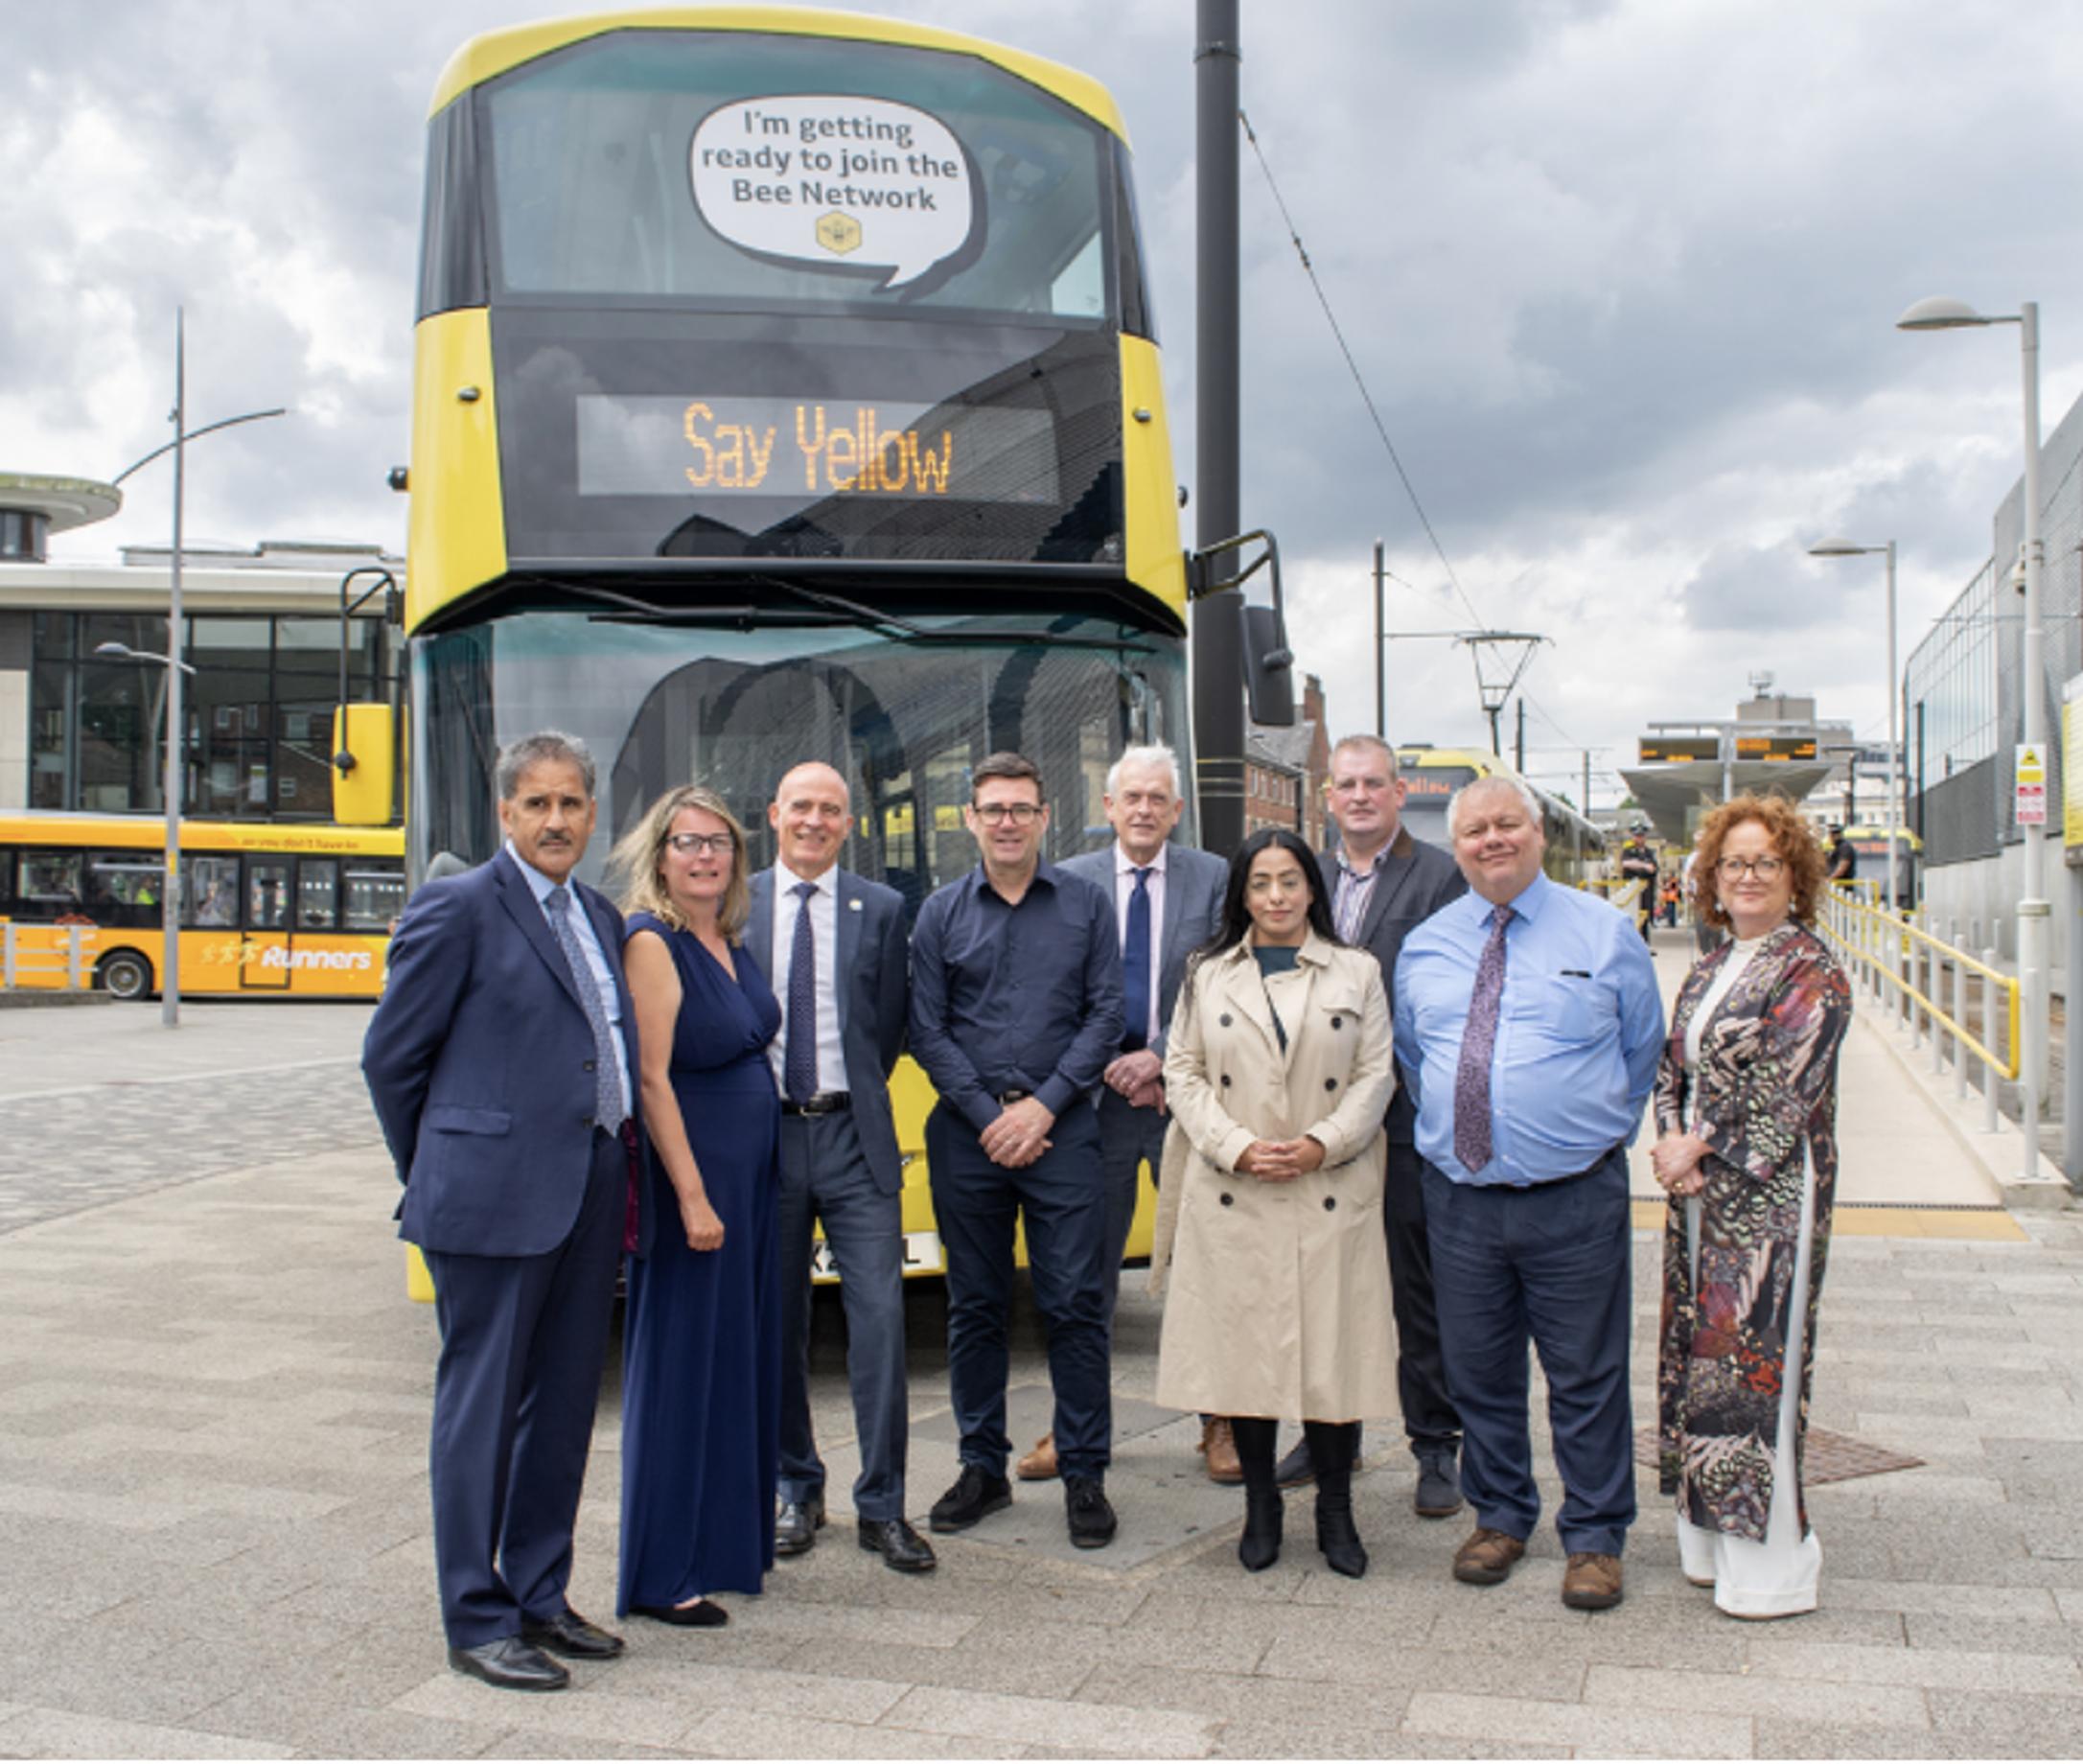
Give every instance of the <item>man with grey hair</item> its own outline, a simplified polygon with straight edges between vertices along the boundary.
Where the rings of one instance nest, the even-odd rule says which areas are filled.
[[[1170,842],[1185,806],[1177,757],[1169,746],[1151,744],[1126,747],[1107,772],[1102,804],[1117,837],[1111,847],[1065,859],[1058,868],[1099,885],[1114,901],[1123,964],[1125,1033],[1103,1074],[1097,1111],[1107,1202],[1105,1278],[1109,1322],[1118,1300],[1119,1276],[1139,1194],[1139,1172],[1146,1163],[1156,1176],[1168,1124],[1160,1079],[1168,1027],[1189,955],[1213,935],[1219,919],[1228,866],[1213,855]],[[1225,1419],[1205,1416],[1201,1448],[1210,1475],[1226,1482],[1242,1479]],[[1015,1473],[1024,1480],[1047,1480],[1057,1472],[1053,1432],[1018,1462]]]
[[[1376,955],[1393,1009],[1395,964],[1410,931],[1467,890],[1450,854],[1415,838],[1400,818],[1407,793],[1393,747],[1375,735],[1355,732],[1334,745],[1326,788],[1329,812],[1340,835],[1336,849],[1324,854],[1323,870],[1332,890],[1331,915],[1340,938]],[[1459,1474],[1461,1423],[1447,1391],[1433,1290],[1420,1156],[1415,1144],[1415,1113],[1405,1082],[1400,1080],[1385,1114],[1386,1158],[1384,1221],[1398,1339],[1398,1387],[1404,1429],[1416,1468],[1412,1505],[1421,1518],[1447,1518],[1462,1506]],[[1313,1474],[1306,1437],[1293,1448],[1280,1468],[1280,1479],[1290,1486]]]
[[[1556,1523],[1568,1558],[1561,1596],[1571,1609],[1607,1609],[1622,1600],[1621,1553],[1636,1510],[1628,1366],[1632,1237],[1626,1150],[1637,1131],[1664,1042],[1663,1018],[1652,960],[1624,915],[1595,896],[1557,885],[1541,874],[1544,839],[1539,802],[1516,780],[1489,777],[1464,787],[1447,805],[1456,860],[1471,890],[1409,935],[1397,964],[1393,1038],[1416,1102],[1432,1267],[1447,1383],[1465,1428],[1461,1481],[1477,1524],[1453,1558],[1453,1576],[1473,1586],[1502,1583],[1523,1552],[1540,1513],[1528,1423],[1530,1340],[1547,1377],[1554,1454],[1565,1492]]]
[[[495,768],[505,845],[487,864],[420,887],[392,940],[387,986],[367,1032],[361,1066],[402,1182],[401,1236],[420,1248],[434,1282],[442,1346],[435,1378],[430,1460],[436,1564],[451,1667],[501,1689],[563,1689],[569,1674],[551,1655],[601,1660],[621,1653],[622,1641],[572,1612],[565,1596],[619,1258],[625,1247],[642,1254],[647,1220],[635,1176],[638,1106],[636,1020],[621,970],[622,917],[611,902],[574,877],[596,821],[593,759],[579,740],[545,731],[503,749]]]

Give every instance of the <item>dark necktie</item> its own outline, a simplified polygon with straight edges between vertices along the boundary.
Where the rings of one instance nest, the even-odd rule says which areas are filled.
[[[570,890],[559,884],[546,895],[547,917],[568,966],[595,1043],[596,1124],[611,1134],[618,1130],[625,1116],[618,1058],[604,1004],[591,963],[588,961],[571,917]]]
[[[1129,903],[1123,944],[1124,1018],[1126,1027],[1122,1045],[1125,1051],[1141,1050],[1146,1046],[1150,1004],[1150,968],[1151,941],[1149,880],[1154,866],[1134,869],[1135,883]]]
[[[1477,1173],[1493,1160],[1491,1074],[1506,960],[1506,930],[1515,914],[1508,906],[1493,909],[1493,927],[1478,963],[1454,1086],[1454,1148],[1456,1158],[1470,1174]]]
[[[787,1012],[783,1058],[784,1091],[788,1101],[800,1104],[816,1094],[818,1075],[815,942],[810,902],[818,891],[818,884],[798,881],[791,890],[800,902],[794,931],[787,986]]]

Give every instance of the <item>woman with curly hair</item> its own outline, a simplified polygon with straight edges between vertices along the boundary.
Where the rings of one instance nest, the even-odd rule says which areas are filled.
[[[1730,1615],[1762,1620],[1815,1610],[1822,1551],[1807,1521],[1800,1472],[1813,1372],[1816,1313],[1826,1261],[1837,1162],[1834,1133],[1838,1054],[1851,1010],[1846,976],[1811,925],[1826,885],[1823,854],[1790,802],[1745,795],[1715,810],[1700,832],[1691,883],[1698,916],[1731,939],[1697,963],[1680,990],[1655,1091],[1655,1175],[1672,1198],[1666,1235],[1658,1375],[1661,1489],[1677,1497],[1681,1564],[1689,1581],[1714,1589],[1716,1605]]]

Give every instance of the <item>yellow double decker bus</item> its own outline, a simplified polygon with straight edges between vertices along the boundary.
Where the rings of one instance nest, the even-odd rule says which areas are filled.
[[[389,932],[405,899],[402,828],[185,820],[181,825],[179,988],[190,995],[274,994],[307,998],[373,998],[381,992]],[[7,983],[27,989],[57,989],[75,984],[73,946],[78,946],[77,979],[124,999],[143,999],[157,989],[164,962],[165,821],[159,817],[0,812],[0,927],[11,970]]]
[[[405,608],[409,668],[408,870],[489,859],[499,841],[487,778],[500,744],[545,726],[581,735],[599,757],[602,827],[582,875],[662,790],[693,778],[721,791],[772,861],[765,805],[790,765],[824,758],[851,779],[857,821],[844,862],[918,903],[978,861],[962,821],[972,765],[999,748],[1033,756],[1049,782],[1054,857],[1103,836],[1104,771],[1124,744],[1162,740],[1188,754],[1187,589],[1159,356],[1144,278],[1126,136],[1112,98],[1091,79],[1030,55],[948,31],[850,14],[729,6],[618,13],[501,31],[469,42],[441,75],[431,106],[416,347]],[[929,1086],[908,1061],[895,1081],[912,1271],[939,1272],[922,1156]]]

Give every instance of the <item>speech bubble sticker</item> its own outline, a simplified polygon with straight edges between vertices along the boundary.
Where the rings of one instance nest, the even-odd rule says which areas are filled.
[[[965,248],[982,226],[982,197],[966,152],[947,126],[914,106],[891,101],[840,95],[788,94],[732,102],[709,113],[697,128],[689,150],[692,195],[705,222],[728,242],[753,254],[811,268],[883,275],[882,291],[907,287],[943,265],[941,278],[968,260]]]

